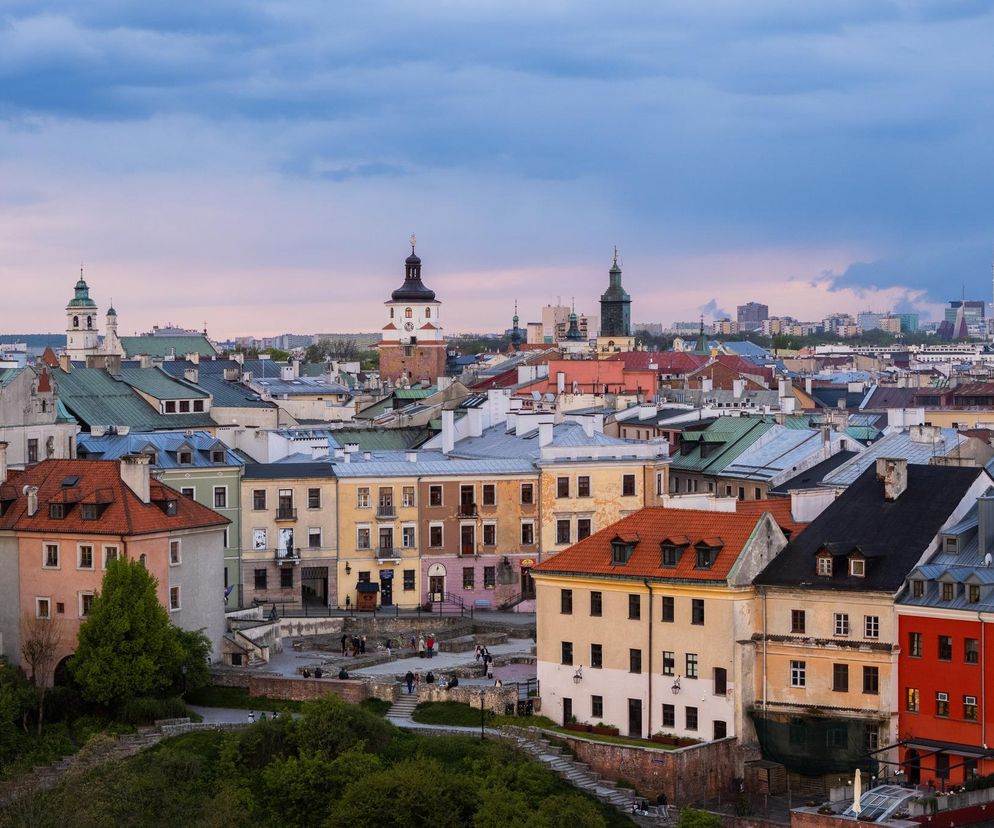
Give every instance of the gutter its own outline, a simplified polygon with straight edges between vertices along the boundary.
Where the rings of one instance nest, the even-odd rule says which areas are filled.
[[[762,708],[765,712],[767,708],[767,684],[768,680],[767,671],[767,641],[768,637],[767,630],[767,594],[765,586],[759,588],[763,598],[763,643],[762,666],[762,679],[763,685]]]
[[[653,647],[652,640],[653,618],[653,598],[652,585],[648,579],[644,579],[643,582],[648,591],[649,600],[648,603],[648,666],[647,673],[648,677],[647,714],[647,738],[651,738],[652,732],[651,720],[652,716],[652,684],[653,672],[652,665]]]

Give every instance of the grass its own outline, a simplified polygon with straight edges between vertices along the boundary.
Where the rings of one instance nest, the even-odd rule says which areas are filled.
[[[274,709],[280,711],[300,712],[304,702],[255,696],[250,696],[246,688],[216,686],[210,685],[187,694],[185,700],[188,704],[201,706],[253,710]]]
[[[375,715],[383,717],[391,707],[391,703],[381,699],[371,697],[364,700],[359,705]]]
[[[673,750],[676,746],[653,742],[648,740],[619,736],[603,735],[592,733],[573,731],[557,726],[548,728],[564,736],[575,737],[593,741],[634,746],[644,748],[651,748],[663,750]]]

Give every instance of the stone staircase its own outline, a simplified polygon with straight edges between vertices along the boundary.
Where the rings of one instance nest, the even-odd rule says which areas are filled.
[[[400,695],[388,711],[387,716],[388,719],[399,719],[410,720],[415,709],[418,703],[418,697],[416,693],[412,694],[406,693],[406,688],[402,688]]]

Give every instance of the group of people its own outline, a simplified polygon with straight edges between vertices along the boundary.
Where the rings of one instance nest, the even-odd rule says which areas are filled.
[[[475,653],[475,658],[478,663],[482,662],[483,674],[487,679],[493,679],[493,658],[485,645],[477,645]]]
[[[408,670],[404,678],[404,682],[408,689],[408,694],[414,693],[416,688],[420,686],[422,680],[427,684],[431,685],[436,683],[436,677],[433,672],[429,670],[422,679],[420,670],[412,671]],[[458,685],[458,679],[454,677],[450,680],[446,680],[444,676],[440,676],[438,680],[439,686],[452,688]]]
[[[313,676],[319,679],[324,675],[322,668],[319,666],[314,669]],[[302,671],[302,676],[305,678],[310,678],[312,674],[311,673],[310,669],[305,667]]]
[[[359,636],[343,634],[341,637],[341,655],[354,657],[366,653],[366,635]]]
[[[435,652],[436,645],[436,641],[433,635],[429,634],[426,639],[425,635],[412,636],[411,641],[411,647],[417,651],[420,658],[432,658]]]
[[[256,722],[256,715],[254,710],[250,710],[248,714],[248,718],[249,722]],[[267,721],[267,714],[264,710],[260,715],[260,721]],[[270,717],[274,720],[278,719],[278,711],[273,711]]]

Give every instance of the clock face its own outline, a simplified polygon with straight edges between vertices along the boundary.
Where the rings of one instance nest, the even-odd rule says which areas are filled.
[[[407,331],[413,331],[414,327],[414,323],[411,321],[406,321],[404,324],[404,329]]]

